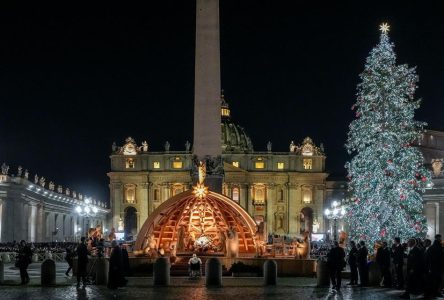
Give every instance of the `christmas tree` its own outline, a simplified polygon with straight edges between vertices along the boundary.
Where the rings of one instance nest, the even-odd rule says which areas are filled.
[[[427,230],[426,221],[423,214],[422,193],[430,182],[430,172],[423,166],[423,156],[416,147],[412,147],[412,143],[419,137],[425,124],[414,120],[414,112],[420,105],[420,101],[414,98],[414,93],[417,87],[418,77],[414,68],[410,68],[406,65],[397,65],[394,44],[390,42],[387,24],[382,24],[379,44],[372,50],[366,61],[365,69],[360,75],[361,82],[358,86],[357,101],[352,107],[357,118],[350,123],[346,148],[353,157],[346,165],[348,171],[349,189],[352,197],[345,218],[349,224],[351,239],[358,240],[366,240],[370,250],[377,240],[390,240],[398,236],[403,240],[413,237],[424,237]]]

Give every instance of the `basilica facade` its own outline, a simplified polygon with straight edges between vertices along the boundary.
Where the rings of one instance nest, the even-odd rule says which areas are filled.
[[[18,167],[16,172],[11,172],[10,167],[3,163],[1,168],[0,181],[0,243],[24,240],[32,242],[78,241],[81,236],[86,236],[89,229],[99,226],[106,231],[106,221],[109,210],[104,202],[97,201],[60,185],[56,186],[52,181],[48,182],[42,177],[35,176],[31,179],[27,170]]]
[[[222,193],[233,201],[239,204],[267,233],[296,236],[306,231],[314,233],[324,231],[323,212],[326,190],[325,156],[322,145],[318,147],[308,136],[299,144],[291,142],[287,152],[272,152],[272,144],[268,143],[266,151],[254,151],[252,142],[245,130],[232,121],[230,108],[222,95],[221,100],[221,141],[224,175]],[[121,147],[113,144],[111,157],[111,170],[108,174],[110,181],[110,198],[112,218],[110,225],[135,239],[142,225],[158,206],[170,198],[192,188],[193,157],[191,144],[187,141],[182,151],[171,150],[168,142],[165,143],[164,151],[151,151],[147,140],[139,144],[130,136]]]

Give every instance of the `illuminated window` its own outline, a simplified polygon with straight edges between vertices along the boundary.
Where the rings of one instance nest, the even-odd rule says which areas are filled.
[[[310,187],[302,187],[302,202],[307,204],[312,202],[312,188]]]
[[[262,161],[259,161],[255,162],[255,168],[258,169],[264,169],[265,167],[265,163]]]
[[[312,159],[303,159],[303,166],[305,170],[311,170],[312,168]]]
[[[160,162],[156,161],[157,162],[153,162],[153,168],[155,169],[159,169],[160,167]]]
[[[134,168],[135,166],[135,162],[133,158],[127,158],[126,161],[126,168]]]
[[[160,200],[160,193],[159,189],[154,189],[154,200]]]
[[[260,185],[258,186],[254,186],[253,190],[254,196],[254,204],[257,205],[264,205],[265,203],[265,186]]]
[[[238,187],[234,187],[232,191],[232,199],[235,201],[239,201],[239,189]]]
[[[234,161],[233,160],[232,165],[239,168],[239,164],[240,165],[238,161]]]
[[[183,165],[183,162],[181,161],[174,161],[173,164],[173,168],[176,169],[181,169]]]
[[[125,201],[126,203],[130,203],[132,204],[136,203],[136,185],[132,184],[126,184],[125,187]]]
[[[230,115],[230,110],[226,108],[222,108],[221,111],[221,115],[224,116],[229,117]]]
[[[280,170],[284,169],[284,163],[282,162],[278,162],[277,164],[277,168]]]

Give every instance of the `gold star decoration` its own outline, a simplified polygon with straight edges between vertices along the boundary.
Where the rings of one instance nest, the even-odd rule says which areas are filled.
[[[390,30],[390,25],[389,27],[388,23],[382,23],[379,28],[381,32],[385,34]]]
[[[208,193],[208,187],[204,186],[203,184],[197,183],[197,185],[195,186],[193,186],[193,193],[197,198],[201,199],[205,198]]]

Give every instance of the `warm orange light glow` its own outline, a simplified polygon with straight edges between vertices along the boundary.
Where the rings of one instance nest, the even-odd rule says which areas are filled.
[[[207,187],[202,184],[200,184],[198,183],[197,185],[193,187],[193,193],[197,198],[201,199],[205,198],[208,193],[208,187]]]

